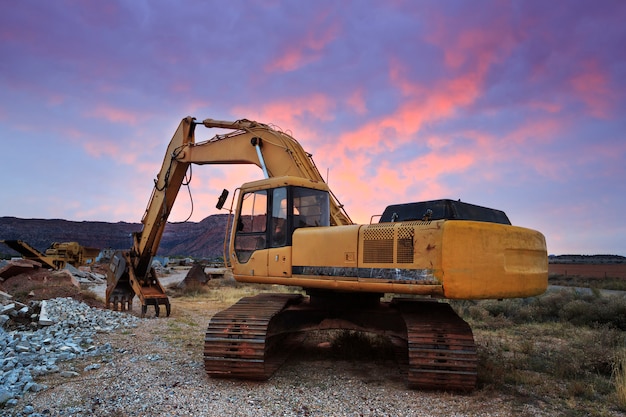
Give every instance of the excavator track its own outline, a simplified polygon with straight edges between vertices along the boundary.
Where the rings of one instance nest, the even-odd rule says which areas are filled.
[[[407,328],[408,354],[409,367],[408,372],[408,384],[410,388],[451,391],[471,391],[475,388],[477,377],[477,354],[473,336],[470,326],[456,314],[449,304],[425,301],[408,303],[401,302],[398,306]]]
[[[340,328],[373,331],[383,334],[394,335],[406,342],[404,349],[400,349],[397,353],[407,366],[407,386],[416,389],[471,392],[475,387],[477,376],[477,354],[471,329],[467,323],[456,314],[449,304],[432,301],[397,298],[390,303],[381,303],[376,309],[365,308],[356,313],[354,309],[344,310],[320,308],[313,305],[303,296],[290,294],[262,294],[244,298],[230,308],[216,314],[210,321],[205,338],[204,361],[208,376],[261,380],[267,380],[285,360],[290,346],[281,336],[288,334],[300,334],[316,328]],[[272,349],[280,341],[280,349]]]
[[[280,332],[274,333],[272,327],[272,318],[289,305],[299,302],[303,297],[298,294],[262,294],[252,297],[245,297],[229,308],[216,314],[210,321],[205,337],[204,358],[205,368],[208,375],[214,377],[223,377],[262,380],[267,380],[286,358],[288,350],[273,351],[272,348],[281,336]]]

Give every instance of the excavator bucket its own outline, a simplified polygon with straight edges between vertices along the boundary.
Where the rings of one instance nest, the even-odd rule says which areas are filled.
[[[127,254],[119,251],[114,254],[111,260],[107,274],[106,307],[116,311],[121,311],[132,310],[132,303],[135,293],[130,283],[127,264]]]
[[[204,285],[212,278],[207,274],[204,271],[205,266],[198,263],[193,265],[186,275],[184,279],[178,284],[178,288],[195,287],[195,286]]]
[[[123,311],[132,310],[132,302],[136,294],[141,303],[141,317],[144,317],[147,312],[147,307],[152,304],[155,308],[155,316],[160,316],[160,306],[163,305],[166,309],[166,315],[169,316],[171,311],[169,300],[163,288],[156,277],[155,271],[152,267],[147,277],[140,280],[135,275],[132,266],[129,253],[118,251],[113,256],[107,272],[107,279],[106,302],[107,308],[117,311]]]

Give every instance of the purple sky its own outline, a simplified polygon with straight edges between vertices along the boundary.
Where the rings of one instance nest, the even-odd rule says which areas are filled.
[[[229,120],[246,118],[276,125],[293,134],[313,157],[353,220],[365,224],[389,204],[449,197],[506,211],[513,224],[537,229],[546,235],[549,253],[626,254],[626,1],[317,1],[172,1],[158,0],[96,1],[0,0],[0,135],[2,146],[0,216],[140,222],[168,143],[183,116]],[[194,222],[216,212],[214,205],[223,187],[232,191],[243,182],[263,178],[259,168],[200,166],[193,169]],[[190,213],[189,195],[182,189],[170,221],[183,221]],[[214,132],[200,127],[196,140],[208,139]]]

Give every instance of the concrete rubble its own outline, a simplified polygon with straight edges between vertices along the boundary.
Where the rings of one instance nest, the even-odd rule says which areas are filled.
[[[102,274],[95,273],[88,270],[88,268],[84,269],[79,269],[67,263],[64,270],[72,276],[72,279],[76,281],[78,285],[76,286],[86,286],[102,284],[106,284],[106,276]]]
[[[14,276],[40,268],[41,268],[42,264],[38,262],[30,260],[24,259],[13,259],[9,261],[3,260],[0,264],[0,280],[7,279]]]
[[[134,328],[141,319],[128,314],[93,308],[71,298],[59,298],[43,301],[33,301],[29,307],[10,299],[3,301],[2,316],[7,323],[11,316],[34,314],[39,321],[10,331],[0,326],[0,409],[17,405],[18,399],[28,392],[37,392],[48,388],[35,380],[39,376],[57,372],[62,377],[71,378],[98,368],[107,362],[107,355],[114,353],[112,346],[108,343],[97,345],[93,337],[98,333],[108,333],[120,328]],[[64,362],[76,359],[93,358],[93,362],[80,371],[64,365]]]
[[[71,378],[98,368],[107,361],[107,355],[114,353],[111,345],[107,343],[98,346],[94,341],[94,336],[98,333],[107,333],[119,328],[135,328],[140,319],[128,314],[93,308],[72,298],[57,298],[40,301],[33,300],[25,304],[18,301],[10,294],[0,291],[0,415],[3,408],[16,406],[19,400],[26,392],[37,392],[47,388],[36,381],[36,377],[57,372],[61,377]],[[71,279],[66,283],[80,288],[106,283],[106,277],[88,270],[78,269],[68,264],[64,270],[51,272],[51,278],[67,275]],[[28,273],[41,267],[37,262],[21,260],[13,260],[0,262],[0,282],[9,279],[28,279]],[[63,363],[76,358],[93,358],[93,363],[81,370],[75,370],[68,365],[66,370]],[[23,278],[17,275],[26,273]]]
[[[106,283],[106,275],[91,272],[88,267],[84,268],[77,268],[67,263],[63,270],[57,271],[59,273],[65,273],[72,281],[75,286],[79,287]],[[23,273],[27,273],[38,269],[42,267],[41,263],[35,261],[23,259],[15,259],[8,261],[4,260],[0,262],[0,281],[5,280]]]

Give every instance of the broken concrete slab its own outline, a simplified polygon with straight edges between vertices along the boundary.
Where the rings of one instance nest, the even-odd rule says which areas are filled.
[[[75,287],[80,288],[80,284],[79,279],[68,270],[67,269],[63,269],[63,270],[54,271],[51,275],[52,280],[53,279],[61,279],[65,278],[70,280],[70,281]]]
[[[36,269],[41,268],[41,263],[35,261],[23,259],[17,260],[12,260],[6,263],[7,264],[0,269],[0,277],[6,279],[16,275],[30,271]]]
[[[187,286],[191,285],[206,284],[209,280],[208,276],[204,273],[204,265],[199,264],[195,264],[188,272],[184,279],[176,286],[179,288],[184,288]]]
[[[39,322],[38,320],[39,325],[46,326],[52,325],[55,323],[49,317],[47,309],[48,309],[46,300],[41,302],[41,307],[39,317]]]
[[[2,305],[4,306],[0,307],[0,315],[9,313],[14,310],[15,310],[16,306],[16,304],[14,303],[9,303],[11,304]]]
[[[80,285],[84,285],[88,286],[94,284],[101,284],[106,282],[106,276],[99,274],[91,272],[89,267],[83,267],[77,268],[67,263],[64,270],[68,271],[75,279]]]

